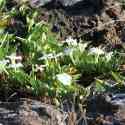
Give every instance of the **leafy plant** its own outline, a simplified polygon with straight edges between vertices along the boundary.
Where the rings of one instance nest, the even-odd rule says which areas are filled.
[[[116,60],[118,60],[115,56],[115,54],[111,53],[105,53],[100,55],[96,54],[92,54],[87,50],[86,50],[82,52],[81,52],[79,48],[75,48],[77,49],[74,49],[70,55],[71,60],[74,66],[77,67],[80,72],[86,74],[90,74],[94,73],[99,75],[100,74],[107,73],[113,70],[117,70],[118,61]]]
[[[0,39],[0,74],[6,74],[6,77],[4,79],[11,90],[17,87],[21,89],[22,87],[26,91],[30,91],[33,95],[38,96],[48,96],[53,98],[59,101],[66,98],[73,98],[75,94],[79,102],[88,96],[91,92],[91,86],[84,87],[78,84],[80,77],[82,77],[81,82],[89,82],[89,86],[95,79],[96,85],[96,89],[99,91],[104,91],[108,88],[103,79],[97,80],[99,76],[107,74],[108,75],[109,73],[116,82],[123,83],[124,79],[119,73],[118,69],[118,65],[123,62],[119,56],[116,52],[106,52],[100,48],[94,48],[89,46],[89,42],[85,44],[82,40],[77,44],[77,40],[70,37],[63,41],[59,41],[56,39],[56,35],[51,32],[50,25],[45,22],[41,21],[41,22],[37,20],[39,14],[37,10],[31,8],[25,4],[22,4],[21,6],[13,8],[11,11],[4,14],[4,18],[0,19],[0,26],[1,30]],[[26,30],[26,35],[21,37],[22,36],[15,33],[15,32],[11,34],[7,33],[5,29],[9,27],[8,23],[10,21],[11,17],[15,19],[20,18],[20,14],[24,19],[24,26],[29,30]],[[2,0],[0,2],[0,7],[4,6],[4,1]],[[15,20],[14,20],[16,24],[20,20]],[[7,58],[13,56],[14,59]]]
[[[5,6],[6,0],[0,0],[0,10],[2,10]]]

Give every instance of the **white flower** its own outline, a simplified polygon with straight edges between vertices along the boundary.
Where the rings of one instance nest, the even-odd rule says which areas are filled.
[[[102,55],[106,53],[101,49],[97,47],[92,47],[94,48],[90,48],[89,53],[89,54],[93,54]]]
[[[61,52],[57,54],[49,53],[51,54],[46,54],[42,57],[41,57],[37,60],[41,60],[52,59],[57,58],[63,56],[63,53]]]
[[[9,56],[5,56],[11,60],[22,60],[22,56],[17,56],[16,53],[14,53]]]
[[[5,65],[10,62],[8,61],[10,60],[2,60],[1,62],[0,60],[0,64]]]
[[[36,66],[35,70],[36,72],[39,71],[41,72],[45,70],[43,69],[47,66],[45,65],[37,65],[36,63],[35,68]]]
[[[79,46],[80,51],[83,52],[84,52],[89,43],[90,42],[86,43],[88,42],[84,43],[80,43],[78,44]]]
[[[6,56],[6,58],[10,59],[11,63],[11,67],[13,67],[15,64],[15,67],[20,64],[22,63],[16,64],[16,61],[20,61],[20,63],[23,59],[22,56],[17,56],[16,53],[14,53],[9,56]]]
[[[9,62],[9,60],[3,60],[1,61],[0,62],[0,73],[5,72],[7,73],[6,68],[6,66]]]
[[[11,68],[15,68],[14,69],[23,67],[23,64],[21,63],[14,63],[16,64],[11,64],[7,67]]]
[[[52,53],[49,54],[46,54],[38,59],[39,60],[43,60],[55,58],[54,57]]]
[[[64,54],[61,52],[55,55],[55,58],[62,57]]]
[[[64,52],[65,55],[69,55],[73,52],[73,48],[66,48],[65,47]]]
[[[110,61],[113,55],[113,52],[108,52],[110,53],[106,53],[106,57],[107,61]]]
[[[77,40],[72,38],[70,35],[65,41],[68,45],[77,46]]]
[[[64,85],[70,85],[72,81],[72,77],[68,74],[67,73],[64,73],[56,75],[57,79]]]

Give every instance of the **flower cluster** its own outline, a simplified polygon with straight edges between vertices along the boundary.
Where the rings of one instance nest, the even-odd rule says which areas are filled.
[[[21,55],[17,56],[19,55],[16,55],[16,53],[12,53],[11,55],[5,57],[9,60],[10,60],[10,63],[8,67],[10,68],[14,68],[15,69],[23,67],[22,61],[23,59]]]
[[[57,54],[52,53],[48,54],[46,54],[38,59],[38,60],[42,60],[53,59],[60,57],[62,57],[64,54],[61,52]]]

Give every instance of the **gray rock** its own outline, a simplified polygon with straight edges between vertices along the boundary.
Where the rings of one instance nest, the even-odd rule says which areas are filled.
[[[81,1],[84,1],[82,0],[57,0],[64,6],[72,6],[77,3]]]
[[[30,5],[33,7],[37,8],[41,6],[43,6],[50,2],[52,2],[52,0],[30,0]]]
[[[64,114],[58,110],[53,106],[52,105],[42,104],[41,102],[34,100],[27,99],[23,99],[17,102],[4,102],[0,103],[0,125],[2,124],[5,125],[66,125],[65,123]]]
[[[62,4],[63,6],[68,7],[72,6],[80,2],[83,2],[85,5],[87,3],[97,6],[101,4],[106,3],[105,5],[110,4],[111,4],[112,0],[106,0],[108,1],[102,0],[28,0],[26,1],[30,1],[31,6],[38,7],[43,6],[48,3],[50,2],[54,3],[58,3],[58,2]]]
[[[79,2],[84,1],[82,0],[31,0],[30,3],[32,7],[38,7],[43,6],[48,3],[51,2],[56,2],[54,3],[58,2],[62,4],[62,5],[66,7],[69,6],[73,6],[73,5],[78,3]]]
[[[93,96],[93,98],[89,102],[90,106],[88,107],[89,109],[88,115],[95,118],[99,116],[97,115],[100,114],[100,117],[98,118],[101,118],[101,114],[103,116],[102,121],[102,125],[124,125],[125,121],[125,94],[115,94],[111,96],[111,94],[109,97],[109,94],[99,94],[95,96]],[[111,99],[108,99],[109,98]]]
[[[118,110],[115,114],[116,119],[122,123],[120,124],[124,124],[125,122],[125,94],[124,93],[122,94],[115,94],[112,99],[112,102],[111,100],[112,105],[117,105],[118,106]]]

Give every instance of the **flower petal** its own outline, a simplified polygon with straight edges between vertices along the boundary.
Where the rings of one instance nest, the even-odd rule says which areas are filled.
[[[72,77],[68,74],[67,73],[64,73],[56,75],[57,79],[64,85],[70,85],[72,81]]]

